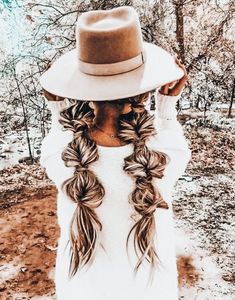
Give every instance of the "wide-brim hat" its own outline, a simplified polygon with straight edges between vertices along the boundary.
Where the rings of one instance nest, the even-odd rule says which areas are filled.
[[[40,79],[40,83],[44,89],[53,94],[63,97],[81,100],[90,100],[97,101],[122,99],[153,90],[165,84],[179,79],[184,75],[183,70],[175,63],[175,57],[161,47],[151,43],[145,42],[143,40],[138,14],[133,7],[123,6],[122,7],[106,10],[96,10],[83,13],[79,16],[76,26],[76,48],[68,52],[55,61],[49,69],[43,73]]]

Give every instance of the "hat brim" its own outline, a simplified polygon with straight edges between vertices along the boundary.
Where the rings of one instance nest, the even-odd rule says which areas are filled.
[[[183,70],[177,65],[173,56],[168,52],[162,48],[154,44],[144,42],[145,56],[146,61],[143,65],[131,71],[122,74],[103,76],[99,76],[89,75],[81,72],[78,67],[77,49],[72,50],[63,55],[56,61],[52,65],[40,78],[40,83],[44,89],[53,94],[63,97],[81,100],[91,100],[96,101],[121,99],[143,93],[152,90],[170,82],[180,79],[184,74]]]

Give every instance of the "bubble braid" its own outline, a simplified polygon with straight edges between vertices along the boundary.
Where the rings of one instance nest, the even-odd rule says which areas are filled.
[[[63,125],[65,129],[73,131],[74,135],[73,139],[62,153],[62,158],[67,167],[75,167],[75,171],[72,178],[67,179],[62,185],[62,188],[72,201],[76,203],[77,205],[70,224],[70,250],[71,255],[69,271],[70,278],[75,275],[75,274],[79,268],[87,264],[93,258],[99,237],[99,234],[102,229],[102,225],[99,220],[95,210],[102,202],[105,192],[103,187],[93,172],[89,169],[89,165],[99,159],[97,147],[95,142],[87,137],[86,132],[90,123],[93,118],[93,114],[87,103],[80,101],[75,101],[72,105],[60,113],[61,116],[59,121]]]
[[[156,231],[156,227],[154,213],[158,207],[168,209],[169,205],[165,202],[157,188],[153,186],[152,181],[153,177],[158,178],[162,178],[165,167],[169,162],[169,156],[161,151],[154,151],[149,149],[146,144],[147,140],[152,136],[157,134],[154,124],[154,116],[151,116],[145,108],[139,109],[138,104],[137,106],[133,105],[133,117],[132,121],[121,121],[122,128],[119,135],[124,141],[133,143],[133,153],[124,159],[124,163],[123,170],[134,179],[136,185],[134,190],[129,197],[129,203],[133,205],[135,210],[140,217],[131,229],[128,235],[126,243],[126,247],[128,252],[128,244],[131,233],[134,232],[134,246],[138,261],[134,269],[135,275],[144,259],[145,259],[150,263],[152,274],[156,265],[156,260],[159,259],[156,252],[154,244],[154,238]],[[137,112],[134,110],[138,107]],[[138,253],[139,250],[141,257]]]

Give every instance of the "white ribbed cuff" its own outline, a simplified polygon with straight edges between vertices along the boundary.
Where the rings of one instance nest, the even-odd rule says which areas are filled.
[[[162,119],[175,120],[177,117],[176,103],[181,96],[182,92],[178,95],[177,96],[165,95],[161,94],[158,89],[156,95],[156,99],[157,97],[156,104],[157,111],[158,117],[160,117]]]

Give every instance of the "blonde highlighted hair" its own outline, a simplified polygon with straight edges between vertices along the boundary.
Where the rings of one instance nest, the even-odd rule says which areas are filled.
[[[93,259],[94,254],[99,241],[99,235],[102,229],[102,225],[96,212],[96,208],[102,204],[102,200],[105,194],[104,188],[94,172],[88,168],[91,164],[99,159],[99,155],[96,142],[90,139],[88,134],[89,126],[93,123],[94,114],[89,105],[89,101],[85,101],[73,100],[68,108],[64,109],[60,114],[60,122],[66,130],[70,130],[74,133],[73,139],[62,153],[62,158],[67,167],[75,167],[75,171],[72,178],[67,179],[63,184],[62,187],[66,194],[77,204],[70,225],[70,248],[71,254],[69,272],[70,277],[74,276],[79,269]],[[154,124],[154,116],[150,115],[143,105],[143,98],[149,97],[150,92],[141,94],[127,99],[132,103],[132,112],[127,116],[121,115],[119,121],[119,136],[123,141],[133,144],[133,153],[125,158],[123,164],[123,169],[135,182],[135,188],[129,196],[129,201],[133,206],[139,218],[131,229],[127,237],[126,244],[127,250],[130,236],[133,231],[134,235],[134,247],[138,260],[133,272],[136,274],[143,260],[146,259],[150,264],[152,272],[156,265],[157,255],[154,243],[154,238],[156,231],[156,227],[154,213],[158,207],[164,208],[168,208],[167,204],[163,199],[157,188],[152,183],[152,178],[162,178],[165,167],[169,160],[168,155],[162,152],[150,150],[146,145],[146,141],[152,136],[157,134]]]

